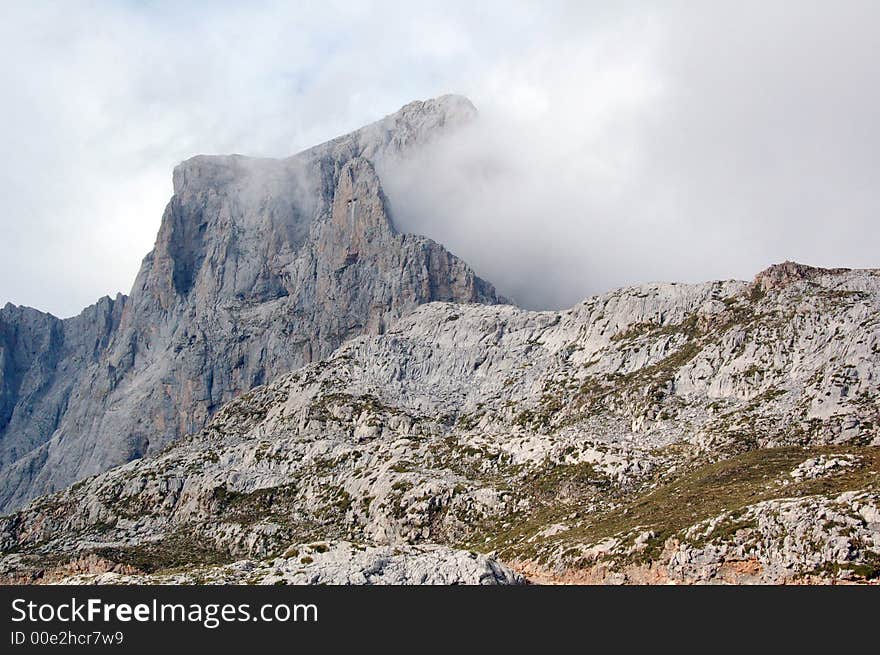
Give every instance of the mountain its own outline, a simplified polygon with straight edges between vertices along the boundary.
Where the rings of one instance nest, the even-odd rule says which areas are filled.
[[[880,270],[821,269],[788,262],[762,271],[753,281],[639,285],[588,299],[565,312],[533,312],[506,305],[429,302],[371,332],[349,339],[328,356],[245,392],[216,412],[204,428],[155,455],[125,464],[36,501],[0,521],[0,574],[10,581],[140,582],[373,582],[364,575],[380,560],[396,571],[392,553],[424,548],[447,562],[462,562],[463,550],[488,559],[468,569],[467,581],[519,582],[512,569],[536,582],[864,582],[880,575]]]
[[[440,245],[424,237],[398,233],[375,166],[386,158],[397,157],[473,119],[477,110],[462,96],[448,96],[410,104],[379,122],[286,159],[257,159],[238,156],[196,156],[174,168],[174,193],[164,213],[154,249],[145,257],[129,297],[104,298],[75,318],[62,320],[35,310],[8,305],[0,311],[0,508],[15,509],[30,499],[131,460],[156,454],[181,436],[201,429],[225,402],[286,372],[325,357],[354,335],[382,333],[397,318],[425,302],[499,303],[493,287]]]

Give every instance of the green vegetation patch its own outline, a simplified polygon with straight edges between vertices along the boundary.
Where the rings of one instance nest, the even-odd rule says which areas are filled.
[[[245,493],[231,490],[224,486],[218,486],[213,490],[212,499],[215,504],[217,512],[223,519],[245,525],[250,525],[266,518],[286,514],[297,497],[297,486],[292,484],[260,489]]]
[[[127,547],[111,547],[99,548],[92,551],[98,557],[121,564],[131,566],[145,573],[153,573],[166,570],[228,563],[232,558],[230,554],[209,546],[194,532],[180,531],[171,534],[161,540]]]
[[[731,513],[731,520],[719,525],[708,538],[713,540],[751,525],[737,522],[738,512],[750,505],[766,500],[822,494],[832,496],[848,491],[880,488],[880,447],[835,446],[811,448],[792,447],[754,450],[720,462],[705,463],[652,490],[623,498],[613,509],[574,521],[570,520],[574,505],[571,501],[540,504],[508,521],[510,527],[481,534],[483,550],[497,550],[505,558],[541,558],[541,554],[576,544],[589,545],[612,536],[651,529],[655,534],[650,543],[659,546],[669,537],[695,524],[726,512]],[[836,475],[797,482],[788,476],[789,472],[806,459],[816,455],[856,453],[861,458],[856,466]],[[551,472],[536,484],[542,494],[555,489],[561,498],[565,497],[564,489],[570,482],[570,477],[561,472],[556,480]],[[539,539],[534,536],[556,522],[566,523],[569,529],[557,535]],[[781,480],[789,480],[788,486],[780,484]]]

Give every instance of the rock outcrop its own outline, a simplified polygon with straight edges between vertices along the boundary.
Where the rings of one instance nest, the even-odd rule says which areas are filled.
[[[92,557],[151,575],[156,571],[281,557],[291,545],[332,540],[387,546],[454,544],[511,564],[544,581],[732,581],[729,571],[741,571],[741,581],[864,580],[879,576],[876,494],[880,471],[880,271],[821,271],[756,294],[747,282],[641,285],[594,297],[564,312],[530,312],[513,307],[438,302],[426,304],[390,323],[384,333],[353,337],[328,357],[258,387],[222,407],[205,427],[160,454],[121,466],[47,497],[0,521],[0,566],[9,577],[38,579],[48,564]],[[811,528],[816,508],[823,508],[832,523]]]
[[[63,584],[251,584],[274,585],[520,585],[526,582],[521,575],[485,556],[441,546],[412,546],[380,547],[338,542],[320,543],[292,545],[279,557],[269,560],[241,560],[225,566],[207,566],[170,574],[140,574],[111,571],[84,573],[59,571],[53,582]]]
[[[390,322],[422,303],[441,300],[465,303],[498,303],[494,288],[430,238],[397,233],[374,164],[434,138],[472,118],[476,110],[464,97],[446,96],[435,100],[413,103],[379,122],[289,158],[276,160],[228,156],[199,156],[181,163],[173,172],[174,194],[166,209],[153,251],[144,260],[130,296],[103,300],[74,319],[60,320],[33,310],[8,306],[0,312],[0,508],[13,509],[34,496],[63,488],[81,478],[158,451],[185,434],[198,431],[222,405],[243,392],[329,354],[348,338],[367,333],[381,334]]]
[[[787,261],[780,264],[773,265],[758,274],[753,281],[753,286],[766,291],[771,289],[783,287],[794,282],[808,280],[821,276],[845,273],[850,269],[840,268],[829,269],[810,266],[791,261]]]

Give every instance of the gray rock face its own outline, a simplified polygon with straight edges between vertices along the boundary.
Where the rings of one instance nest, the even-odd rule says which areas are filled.
[[[103,298],[76,317],[63,320],[36,310],[8,304],[0,310],[0,436],[0,469],[15,461],[43,443],[56,427],[60,416],[66,412],[69,398],[73,390],[82,379],[87,367],[98,361],[118,328],[126,300],[126,296],[118,295],[115,299]]]
[[[7,306],[0,315],[0,508],[11,509],[32,498],[134,458],[157,452],[180,436],[201,429],[221,405],[254,386],[327,355],[353,335],[384,332],[389,322],[422,303],[439,300],[469,303],[498,303],[494,288],[437,243],[426,238],[396,233],[374,163],[401,153],[474,116],[473,106],[462,97],[446,96],[435,100],[412,103],[377,123],[284,160],[252,159],[239,156],[194,157],[174,170],[174,194],[165,211],[154,250],[144,260],[129,298],[106,299],[66,322],[32,310]]]
[[[686,530],[680,543],[676,545],[669,559],[668,572],[671,580],[700,583],[722,581],[779,584],[806,577],[833,574],[840,580],[853,579],[859,571],[870,571],[875,577],[880,559],[880,514],[877,509],[880,498],[876,492],[848,492],[835,497],[817,496],[801,499],[788,499],[768,501],[747,507],[735,515],[723,514]],[[749,563],[752,567],[741,567],[743,562]]]
[[[67,584],[214,584],[317,585],[524,585],[524,578],[507,567],[485,556],[437,545],[386,547],[366,546],[344,542],[291,545],[282,556],[269,560],[241,560],[226,566],[210,566],[173,574],[138,575],[115,572],[63,574],[53,582]],[[92,562],[90,568],[100,568],[100,562]]]
[[[747,506],[774,507],[786,498],[814,498],[791,506],[808,523],[810,508],[851,492],[861,494],[877,487],[880,427],[880,272],[872,270],[822,271],[756,292],[758,285],[741,282],[641,285],[597,296],[563,312],[531,312],[513,307],[438,302],[422,305],[391,323],[384,333],[350,338],[328,357],[245,393],[216,413],[206,427],[158,455],[129,463],[47,497],[0,521],[0,551],[8,553],[0,568],[19,579],[34,579],[51,562],[95,556],[122,566],[151,562],[158,570],[240,559],[276,559],[290,545],[327,539],[396,547],[417,544],[456,544],[512,562],[560,571],[594,565],[612,572],[590,580],[641,580],[629,569],[673,541],[703,547],[687,529],[720,515],[742,517]],[[796,573],[835,572],[841,563],[822,550],[810,553]],[[846,561],[869,575],[876,548]],[[661,579],[672,578],[667,552]],[[772,546],[784,557],[785,539]],[[686,572],[679,580],[697,580],[699,575]],[[867,510],[875,523],[876,501]]]

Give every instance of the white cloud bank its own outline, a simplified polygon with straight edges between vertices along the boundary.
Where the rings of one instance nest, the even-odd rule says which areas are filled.
[[[105,293],[128,290],[143,255],[150,249],[170,190],[170,171],[177,162],[200,152],[284,156],[380,117],[413,100],[455,91],[471,97],[483,116],[477,127],[389,176],[388,190],[400,228],[423,233],[449,246],[504,292],[531,307],[560,307],[607,288],[642,281],[749,277],[769,263],[790,258],[821,265],[877,266],[878,189],[880,185],[880,61],[875,52],[880,3],[848,2],[566,3],[443,3],[442,8],[395,3],[21,3],[8,7],[0,31],[5,66],[0,71],[0,142],[6,155],[0,176],[0,302],[11,301],[70,316]]]

